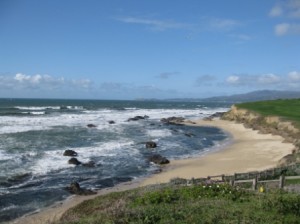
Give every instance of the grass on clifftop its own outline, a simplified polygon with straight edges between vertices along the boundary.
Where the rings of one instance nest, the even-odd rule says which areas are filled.
[[[150,224],[165,223],[170,223],[174,224],[179,223],[251,223],[300,223],[300,195],[278,191],[279,192],[260,193],[247,191],[235,188],[228,185],[215,185],[197,185],[188,187],[184,186],[170,186],[157,189],[140,188],[133,190],[121,192],[117,192],[102,196],[86,201],[67,211],[58,223],[71,224],[75,224],[117,223],[121,224],[130,223],[146,223]]]
[[[252,102],[237,104],[236,107],[239,108],[245,109],[256,112],[265,116],[278,116],[290,121],[295,122],[295,123],[299,128],[300,126],[300,99],[287,99],[285,100],[278,100],[266,101]]]

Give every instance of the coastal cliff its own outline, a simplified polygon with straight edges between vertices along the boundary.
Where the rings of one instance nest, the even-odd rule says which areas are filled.
[[[285,119],[278,116],[264,116],[259,113],[252,111],[233,105],[229,111],[223,114],[222,118],[220,119],[234,121],[238,123],[243,123],[246,128],[251,128],[258,131],[263,134],[268,134],[279,135],[283,137],[285,142],[293,143],[295,147],[291,154],[284,156],[278,163],[279,166],[286,165],[297,162],[300,162],[300,130],[290,121]]]

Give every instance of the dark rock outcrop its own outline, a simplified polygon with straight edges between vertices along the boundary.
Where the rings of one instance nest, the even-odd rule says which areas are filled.
[[[127,120],[128,122],[131,121],[136,121],[140,120],[147,119],[150,117],[146,115],[144,116],[136,116],[132,118],[130,118]]]
[[[63,156],[69,156],[73,157],[78,155],[77,152],[76,152],[72,150],[65,150],[63,154]]]
[[[78,182],[73,182],[69,185],[71,186],[66,187],[65,189],[72,194],[81,195],[90,195],[97,194],[97,192],[90,190],[81,188]]]
[[[209,116],[204,118],[203,120],[210,121],[214,119],[215,118],[220,118],[226,113],[224,112],[217,112]]]
[[[170,162],[167,158],[162,156],[158,154],[153,154],[155,155],[152,155],[148,158],[150,162],[154,162],[153,163],[161,165],[170,163]]]
[[[190,137],[195,137],[195,134],[191,133],[185,133],[185,136]]]
[[[162,118],[161,121],[162,123],[167,124],[172,124],[179,125],[181,124],[186,120],[182,117],[171,117],[167,118]]]
[[[78,165],[83,164],[75,158],[71,158],[70,160],[69,158],[68,164]]]
[[[87,127],[89,128],[93,128],[98,127],[96,125],[92,124],[88,124]]]
[[[110,124],[115,124],[115,121],[111,120],[107,122]]]
[[[145,144],[147,149],[148,148],[156,148],[157,147],[157,143],[152,141],[147,142]]]
[[[90,161],[86,163],[82,163],[82,166],[92,168],[96,166],[95,162],[94,161]]]

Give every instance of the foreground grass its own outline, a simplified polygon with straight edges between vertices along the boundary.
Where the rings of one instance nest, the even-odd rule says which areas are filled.
[[[289,99],[285,100],[278,100],[266,101],[252,102],[237,104],[236,107],[241,108],[260,113],[261,114],[267,116],[278,116],[283,118],[287,120],[293,121],[299,128],[300,126],[300,99]]]
[[[234,188],[228,185],[199,185],[188,187],[184,186],[180,187],[176,186],[150,190],[146,188],[141,188],[134,190],[113,193],[95,198],[84,202],[66,212],[58,223],[74,223],[78,224],[89,223],[93,224],[98,223],[185,223],[300,223],[300,195],[280,191],[265,193],[256,193]]]

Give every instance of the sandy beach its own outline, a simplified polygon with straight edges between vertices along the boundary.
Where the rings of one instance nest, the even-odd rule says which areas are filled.
[[[65,211],[71,207],[85,200],[104,194],[115,191],[120,191],[135,188],[135,187],[168,182],[170,179],[178,177],[183,178],[193,178],[206,177],[210,175],[232,174],[236,172],[242,172],[262,170],[276,166],[277,162],[284,156],[290,153],[294,147],[291,143],[283,143],[283,138],[279,136],[275,136],[270,134],[261,134],[251,129],[246,129],[242,124],[238,124],[233,122],[216,119],[211,121],[196,120],[194,124],[187,123],[187,125],[200,125],[217,127],[222,129],[233,137],[231,141],[224,144],[224,147],[200,157],[188,159],[172,161],[161,173],[154,175],[144,180],[140,180],[133,182],[122,184],[112,188],[99,191],[97,195],[89,196],[75,196],[61,203],[59,203],[47,209],[35,214],[15,220],[11,223],[26,223],[30,224],[47,223],[58,220]]]
[[[291,152],[294,147],[292,143],[283,143],[283,137],[269,134],[261,134],[254,130],[245,128],[243,124],[239,124],[229,121],[215,119],[211,121],[198,120],[193,124],[188,124],[186,125],[211,126],[220,128],[228,133],[232,136],[232,141],[222,149],[209,153],[203,157],[172,161],[170,166],[166,168],[166,171],[153,176],[142,182],[142,185],[146,185],[167,182],[171,179],[176,177],[185,178],[196,178],[225,174],[231,174],[241,172],[257,171],[267,169],[275,166],[280,159]]]

